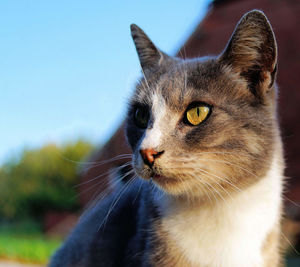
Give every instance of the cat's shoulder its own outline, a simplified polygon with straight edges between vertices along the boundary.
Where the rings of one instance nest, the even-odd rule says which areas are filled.
[[[55,253],[50,263],[50,267],[63,266],[67,267],[70,266],[74,267],[85,266],[98,266],[97,263],[101,263],[101,266],[116,266],[117,261],[121,260],[121,256],[127,248],[128,241],[134,236],[137,230],[138,213],[143,213],[145,209],[144,204],[149,191],[148,185],[139,179],[130,184],[125,184],[117,188],[105,198],[97,203],[94,207],[85,212],[82,216],[74,229],[67,239],[63,246]]]

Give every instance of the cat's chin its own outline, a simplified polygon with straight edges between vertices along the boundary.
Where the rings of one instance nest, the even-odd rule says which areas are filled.
[[[205,190],[196,185],[196,186],[192,183],[190,179],[185,178],[187,179],[172,177],[172,178],[161,175],[153,175],[152,180],[157,187],[168,195],[176,197],[176,199],[187,200],[191,201],[192,200],[198,202],[196,203],[202,202],[207,200],[211,201],[209,197],[206,196],[210,193]]]
[[[178,197],[185,197],[190,198],[192,194],[194,198],[203,198],[203,196],[207,195],[207,192],[202,192],[202,190],[199,190],[199,187],[194,187],[192,181],[191,183],[191,179],[180,177],[180,178],[175,176],[173,177],[163,175],[162,173],[158,174],[159,173],[139,172],[136,168],[136,172],[141,179],[148,181],[152,181],[158,188],[166,193],[166,194]]]
[[[152,178],[154,182],[160,185],[166,185],[170,184],[168,185],[174,184],[180,182],[177,179],[173,178],[169,178],[165,176],[157,174],[152,177]]]
[[[140,178],[149,182],[150,181],[152,181],[155,185],[166,193],[169,194],[173,195],[178,193],[178,189],[180,188],[180,183],[182,183],[181,181],[175,178],[172,178],[159,174],[146,175],[148,174],[144,175],[139,175]]]
[[[186,186],[182,185],[184,184],[188,181],[181,180],[183,179],[172,178],[157,174],[152,177],[152,181],[162,190],[167,194],[177,196],[185,194],[184,190],[181,190]]]

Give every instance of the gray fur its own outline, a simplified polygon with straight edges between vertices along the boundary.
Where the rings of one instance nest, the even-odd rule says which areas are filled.
[[[156,187],[149,179],[158,175],[174,178],[196,175],[194,170],[183,170],[180,163],[187,161],[197,162],[200,152],[209,152],[220,151],[227,154],[215,154],[220,160],[229,159],[243,168],[236,169],[226,165],[222,166],[224,173],[230,172],[230,182],[242,188],[246,188],[257,182],[269,169],[271,157],[274,150],[274,138],[278,133],[276,114],[276,89],[274,82],[277,66],[277,47],[273,32],[264,14],[258,10],[245,14],[223,53],[217,57],[182,60],[168,56],[157,48],[142,30],[135,25],[130,26],[144,75],[138,83],[129,105],[126,128],[128,142],[133,150],[133,167],[146,181],[137,180],[122,194],[122,187],[100,203],[82,219],[64,244],[53,257],[50,264],[51,267],[124,266],[164,266],[161,262],[174,262],[175,258],[164,261],[168,253],[163,235],[160,231],[161,214],[154,199],[157,192],[184,198],[192,197],[206,201],[204,194],[190,178],[191,191],[189,192],[179,183]],[[165,164],[150,166],[144,165],[140,171],[137,167],[141,144],[146,135],[154,126],[156,118],[153,113],[153,95],[157,95],[164,101],[166,112],[160,145],[154,149],[165,152],[159,159]],[[192,127],[184,122],[186,109],[193,103],[205,103],[211,107],[211,114],[202,124]],[[138,107],[149,111],[150,117],[147,129],[140,129],[133,120]],[[233,191],[227,184],[220,182],[229,192]],[[250,176],[244,170],[251,170],[254,176]],[[117,205],[113,205],[120,194],[121,197]],[[107,216],[111,206],[115,206],[111,213]],[[173,162],[172,168],[167,168],[169,162]],[[176,116],[177,121],[171,124]],[[106,223],[102,224],[105,218]]]

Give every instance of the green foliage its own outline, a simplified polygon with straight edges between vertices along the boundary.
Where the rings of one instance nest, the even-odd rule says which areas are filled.
[[[36,263],[45,264],[53,253],[62,243],[62,239],[55,238],[50,238],[46,236],[42,233],[42,229],[40,224],[32,220],[24,220],[20,222],[8,223],[1,223],[0,228],[0,258],[2,258],[24,262]]]
[[[13,260],[19,260],[28,262],[41,263],[46,263],[55,250],[59,247],[62,241],[60,240],[47,238],[42,235],[24,236],[8,234],[6,233],[0,233],[0,257]]]
[[[9,161],[0,168],[0,217],[8,219],[15,219],[31,217],[36,218],[40,218],[47,210],[63,211],[73,211],[79,208],[77,193],[75,185],[79,184],[78,165],[89,152],[94,147],[88,142],[81,140],[74,143],[68,143],[62,146],[58,146],[54,144],[49,144],[39,149],[29,150],[24,150],[18,160],[13,159]]]

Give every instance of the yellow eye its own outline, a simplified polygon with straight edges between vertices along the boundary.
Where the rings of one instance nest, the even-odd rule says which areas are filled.
[[[209,113],[210,109],[209,107],[205,106],[198,106],[190,109],[186,112],[186,118],[189,123],[195,126],[199,124],[205,120]]]

